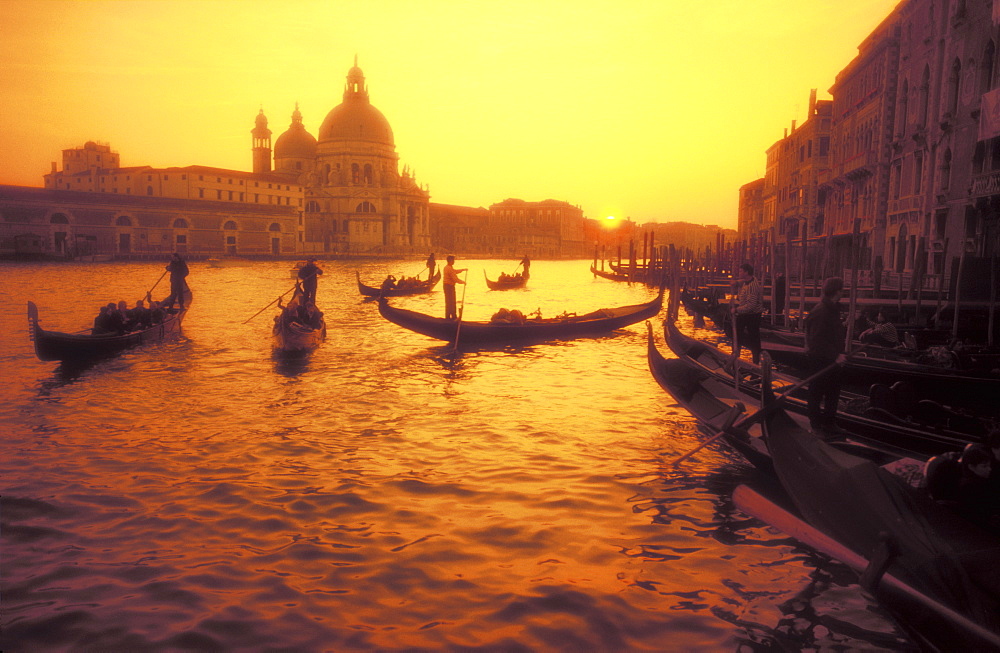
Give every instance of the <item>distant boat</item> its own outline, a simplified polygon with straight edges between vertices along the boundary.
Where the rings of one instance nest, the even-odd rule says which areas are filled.
[[[113,356],[127,349],[140,345],[159,341],[179,333],[182,321],[192,302],[192,293],[187,289],[184,299],[184,307],[180,309],[170,309],[162,322],[145,329],[135,331],[121,335],[109,334],[72,334],[46,330],[41,327],[37,306],[32,301],[27,303],[29,327],[29,335],[34,344],[36,355],[41,361],[83,361]]]
[[[511,275],[502,275],[496,280],[490,280],[484,269],[484,275],[487,285],[490,290],[503,290],[521,288],[525,286],[530,276],[527,270],[522,273]]]
[[[237,267],[248,266],[253,262],[248,259],[229,256],[214,258],[210,258],[206,260],[208,266],[214,268]]]
[[[356,271],[357,280],[359,291],[363,296],[368,297],[375,298],[383,296],[389,297],[400,296],[404,296],[427,293],[432,291],[441,278],[441,274],[439,270],[434,276],[427,280],[409,279],[402,280],[390,288],[384,289],[378,287],[367,285],[360,280],[360,273]]]

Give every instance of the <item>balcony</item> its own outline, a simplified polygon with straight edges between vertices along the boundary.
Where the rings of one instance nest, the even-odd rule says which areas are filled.
[[[970,192],[970,196],[977,197],[1000,194],[1000,170],[973,176]]]

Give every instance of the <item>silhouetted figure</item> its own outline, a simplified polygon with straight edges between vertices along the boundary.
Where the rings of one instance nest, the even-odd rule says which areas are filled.
[[[307,303],[315,303],[318,281],[318,276],[323,274],[323,270],[315,264],[316,258],[309,258],[304,266],[301,267],[298,273],[298,278],[302,281],[303,295],[303,300]]]
[[[805,320],[805,347],[807,362],[807,372],[809,376],[828,368],[837,361],[843,350],[845,334],[843,325],[840,320],[840,308],[839,301],[843,295],[843,280],[838,277],[831,277],[824,283],[821,301],[815,305]],[[841,387],[841,371],[839,367],[834,367],[810,383],[808,389],[808,415],[812,431],[836,432],[835,420]]]
[[[179,305],[180,309],[184,310],[184,296],[187,288],[186,279],[189,273],[188,267],[185,261],[181,258],[180,254],[175,252],[172,257],[166,268],[170,275],[171,295],[163,301],[167,308],[172,308],[176,300]]]

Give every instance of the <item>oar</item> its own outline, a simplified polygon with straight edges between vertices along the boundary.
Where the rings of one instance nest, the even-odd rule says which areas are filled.
[[[787,388],[771,402],[745,417],[738,422],[734,423],[736,416],[744,410],[742,402],[735,404],[721,429],[713,436],[701,443],[697,447],[675,459],[671,464],[675,466],[682,461],[709,444],[722,437],[732,428],[744,429],[750,425],[768,416],[775,411],[778,407],[789,395],[844,363],[845,361],[837,361],[810,376],[795,383]]]
[[[297,281],[294,287],[281,295],[276,299],[263,308],[252,316],[243,322],[244,325],[273,305],[280,300],[286,295],[290,292],[292,292],[300,285]],[[310,275],[308,278],[315,275]]]
[[[465,271],[465,282],[463,285],[463,291],[461,303],[458,314],[458,323],[456,329],[456,334],[454,344],[454,350],[457,351],[459,343],[459,336],[464,310],[465,295],[468,287],[468,270]]]
[[[146,294],[147,297],[151,297],[152,292],[157,286],[161,280],[165,277],[169,270],[165,270],[163,273]]]

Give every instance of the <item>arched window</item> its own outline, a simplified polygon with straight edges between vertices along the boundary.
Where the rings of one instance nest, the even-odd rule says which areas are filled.
[[[353,163],[351,167],[351,175],[352,183],[356,184],[360,184],[360,167],[357,163]]]
[[[906,268],[906,255],[907,249],[906,245],[907,239],[907,224],[902,224],[899,229],[898,237],[896,241],[896,271],[902,273]]]
[[[950,181],[952,158],[952,153],[949,147],[942,155],[940,170],[940,190],[947,191],[950,185]]]
[[[132,227],[132,222],[130,218],[126,216],[119,216],[115,222],[116,226],[128,227]]]
[[[358,204],[355,210],[356,213],[375,213],[376,211],[375,207],[371,202],[365,201]]]
[[[349,229],[349,220],[345,219],[343,222],[343,233],[347,233]]]
[[[982,174],[985,170],[985,154],[986,154],[984,142],[980,141],[976,145],[973,158],[972,166],[974,174]]]
[[[990,40],[985,48],[982,61],[980,68],[980,92],[984,93],[992,89],[993,84],[996,50],[994,42]]]
[[[905,136],[907,123],[908,100],[909,90],[908,80],[904,80],[901,89],[899,101],[899,109],[897,117],[897,127],[896,132],[899,137]]]
[[[946,99],[945,111],[952,116],[956,115],[961,84],[962,66],[960,60],[956,58],[951,65],[951,70],[949,75]]]
[[[230,221],[226,221],[222,228],[225,230],[235,230],[238,228],[236,222],[232,220],[228,220]]]
[[[188,228],[188,223],[184,218],[179,218],[175,220],[174,219],[173,228],[178,229]]]
[[[269,231],[272,232],[279,232],[281,231],[281,227],[279,223],[272,223],[269,227]]]
[[[320,207],[319,203],[314,200],[310,200],[306,205],[305,212],[320,212]]]
[[[930,75],[929,66],[925,65],[922,75],[919,93],[919,126],[923,129],[927,124],[929,101]]]
[[[373,170],[371,164],[366,164],[364,167],[364,183],[367,185],[371,185],[373,182]]]
[[[51,216],[50,221],[51,224],[69,224],[68,218],[64,214],[58,213]]]

